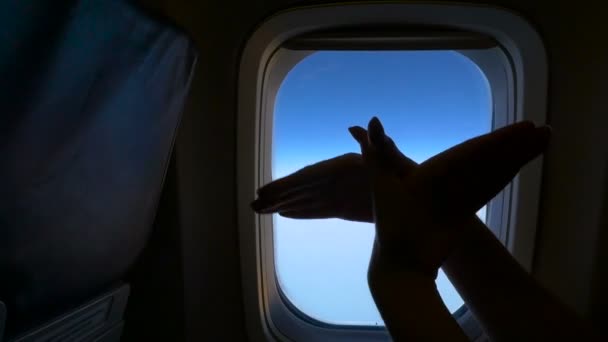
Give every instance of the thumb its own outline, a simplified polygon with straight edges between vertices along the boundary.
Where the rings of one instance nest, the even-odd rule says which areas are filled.
[[[384,129],[380,121],[377,117],[373,117],[368,124],[369,147],[367,148],[368,158],[368,162],[371,170],[377,181],[381,181],[388,177],[393,177],[409,173],[416,165],[413,161],[401,154],[392,141],[385,133]]]
[[[358,126],[349,127],[349,131],[353,137],[358,143],[360,148],[363,161],[364,165],[370,176],[377,174],[379,172],[378,163],[379,162],[377,157],[376,148],[371,141],[367,131],[363,128]]]
[[[418,164],[406,156],[399,150],[394,142],[385,132],[380,120],[376,116],[369,122],[369,132],[363,128],[358,126],[350,127],[349,130],[353,136],[360,144],[364,143],[366,148],[371,145],[375,146],[377,157],[382,166],[390,170],[390,172],[401,178],[407,177],[411,172],[415,170]]]
[[[370,134],[364,129],[360,127],[351,127],[349,130],[354,139],[359,143],[365,167],[368,173],[370,183],[372,190],[372,195],[374,210],[374,221],[382,227],[387,230],[387,220],[391,222],[394,221],[394,217],[400,209],[396,205],[401,202],[398,199],[400,186],[395,169],[387,158],[379,153],[378,141],[384,135],[382,127],[378,119],[374,118],[370,123]],[[371,137],[371,129],[374,133],[374,138]]]

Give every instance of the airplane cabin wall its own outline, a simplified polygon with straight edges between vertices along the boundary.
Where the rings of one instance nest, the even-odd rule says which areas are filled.
[[[246,331],[240,277],[235,178],[236,104],[239,55],[249,35],[263,19],[279,10],[295,5],[306,5],[320,2],[279,0],[194,2],[181,0],[139,0],[142,5],[157,13],[169,17],[190,34],[198,46],[200,55],[189,101],[186,107],[175,150],[176,183],[179,205],[179,225],[171,228],[181,230],[186,335],[188,340],[246,340]],[[470,2],[496,5],[514,10],[524,16],[537,28],[544,40],[548,52],[550,72],[548,122],[554,127],[554,137],[545,159],[544,175],[537,242],[533,274],[548,288],[580,313],[598,321],[605,311],[606,297],[598,284],[605,284],[608,253],[598,254],[599,250],[608,248],[606,233],[600,238],[600,229],[607,221],[606,165],[608,153],[608,117],[606,110],[608,55],[600,1],[584,0],[575,2],[557,1],[490,0]]]

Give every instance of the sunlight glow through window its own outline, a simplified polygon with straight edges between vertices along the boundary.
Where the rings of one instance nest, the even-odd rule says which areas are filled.
[[[306,57],[289,72],[278,92],[274,112],[273,151],[272,166],[274,180],[310,164],[349,152],[358,152],[358,146],[346,129],[354,124],[364,126],[374,114],[381,119],[387,132],[403,152],[415,161],[420,162],[464,140],[490,131],[492,119],[492,100],[488,82],[481,70],[468,58],[454,51],[321,51]],[[374,234],[373,225],[332,219],[324,220],[292,220],[275,215],[273,224],[276,272],[280,288],[294,306],[314,319],[333,324],[364,325],[383,325],[367,286],[366,275]],[[437,282],[438,289],[449,310],[455,312],[464,303],[444,274],[440,272]],[[485,207],[477,214],[485,221]]]

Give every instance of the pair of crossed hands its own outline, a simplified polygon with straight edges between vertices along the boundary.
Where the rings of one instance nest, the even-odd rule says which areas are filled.
[[[376,234],[370,267],[379,263],[387,267],[417,272],[434,277],[451,252],[466,235],[464,227],[475,218],[475,213],[508,184],[523,166],[541,154],[547,147],[552,130],[548,126],[536,127],[532,122],[521,122],[463,142],[419,164],[406,157],[385,133],[380,121],[374,117],[369,123],[367,130],[357,126],[348,129],[360,146],[362,154],[350,153],[308,166],[292,174],[261,187],[257,192],[258,197],[252,204],[252,209],[261,214],[278,213],[285,217],[301,219],[337,218],[354,221],[375,223]]]

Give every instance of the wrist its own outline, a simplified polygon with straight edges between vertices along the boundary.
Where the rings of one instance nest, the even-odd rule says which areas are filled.
[[[402,253],[395,255],[389,254],[382,250],[378,242],[374,240],[374,245],[372,251],[367,276],[370,287],[384,283],[388,283],[405,279],[421,283],[429,282],[434,284],[438,271],[438,267],[423,264],[418,260]]]
[[[412,303],[416,302],[420,295],[436,292],[436,284],[434,278],[415,270],[387,268],[377,264],[370,264],[367,277],[368,284],[372,297],[377,304],[391,305],[395,298],[407,298],[408,302]]]

